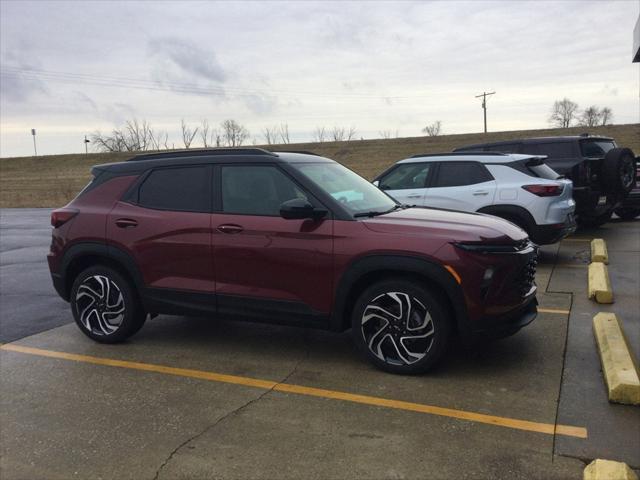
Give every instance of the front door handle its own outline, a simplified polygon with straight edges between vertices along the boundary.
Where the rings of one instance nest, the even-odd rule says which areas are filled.
[[[233,224],[224,224],[217,227],[217,230],[222,233],[231,234],[235,234],[239,233],[243,231],[243,227],[239,225]]]
[[[136,220],[128,218],[120,218],[115,221],[116,225],[121,228],[132,228],[137,226],[138,224]]]
[[[474,194],[472,195],[477,196],[484,196],[488,195],[489,192],[485,191],[476,191],[472,193]]]

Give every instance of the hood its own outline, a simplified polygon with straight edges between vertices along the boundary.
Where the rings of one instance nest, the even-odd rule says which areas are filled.
[[[452,241],[484,241],[492,243],[517,242],[527,238],[527,234],[519,227],[503,219],[486,214],[468,213],[450,210],[418,207],[414,207],[403,210],[399,210],[383,215],[363,220],[364,225],[372,231],[383,233],[437,237]]]

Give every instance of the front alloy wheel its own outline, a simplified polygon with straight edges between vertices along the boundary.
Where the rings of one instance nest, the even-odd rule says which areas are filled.
[[[430,291],[412,282],[404,280],[391,280],[373,285],[362,294],[355,306],[352,319],[352,327],[356,343],[369,359],[378,367],[389,372],[407,374],[424,372],[433,365],[444,353],[450,332],[450,323],[440,303]]]
[[[392,365],[411,365],[424,358],[432,346],[435,331],[433,321],[429,312],[419,300],[403,292],[387,292],[376,297],[367,305],[361,319],[361,329],[367,346],[371,353],[381,360]]]

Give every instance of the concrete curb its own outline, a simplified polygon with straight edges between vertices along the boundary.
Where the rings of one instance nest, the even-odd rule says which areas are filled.
[[[603,263],[608,264],[608,252],[606,244],[604,239],[599,238],[591,240],[591,262],[599,262]]]
[[[585,469],[583,473],[583,480],[638,480],[637,475],[625,463],[599,459],[596,459],[589,464]]]
[[[593,262],[589,264],[588,277],[588,297],[601,304],[609,304],[613,303],[613,294],[607,268],[604,263],[597,262]]]
[[[638,374],[637,365],[616,314],[600,312],[593,319],[593,328],[601,361],[603,373],[608,390],[608,397],[610,402],[636,405],[640,405],[640,379]]]

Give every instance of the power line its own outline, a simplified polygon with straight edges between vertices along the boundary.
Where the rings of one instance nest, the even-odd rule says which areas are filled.
[[[487,118],[486,97],[494,94],[497,92],[493,91],[495,92],[483,92],[483,94],[478,95],[477,94],[475,98],[483,97],[482,103],[482,105],[484,116],[484,133],[487,133]]]
[[[382,93],[333,93],[325,91],[319,92],[268,89],[268,91],[227,86],[218,86],[204,87],[196,84],[171,81],[156,81],[107,75],[97,75],[78,73],[40,70],[7,66],[2,69],[0,74],[5,77],[27,80],[45,80],[63,83],[80,83],[110,87],[120,87],[156,91],[167,91],[186,94],[240,97],[254,97],[258,95],[265,95],[312,96],[320,98],[383,99],[394,101],[407,99],[428,98],[432,95],[393,96]]]

